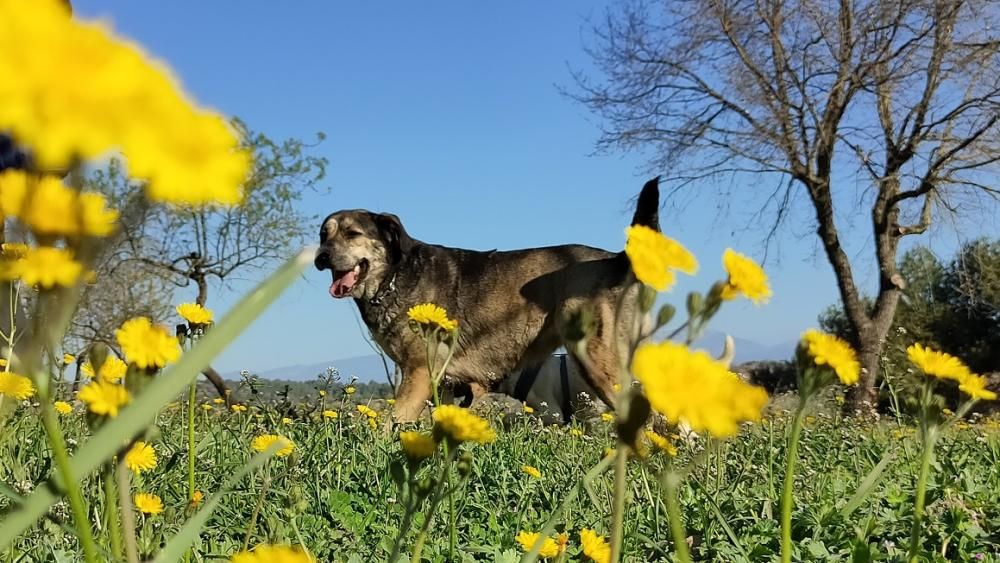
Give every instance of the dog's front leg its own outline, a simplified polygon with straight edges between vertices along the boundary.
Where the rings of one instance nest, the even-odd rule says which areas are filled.
[[[393,415],[395,421],[399,423],[417,421],[432,396],[431,382],[427,366],[410,369],[404,369],[401,383],[397,390],[396,399]]]

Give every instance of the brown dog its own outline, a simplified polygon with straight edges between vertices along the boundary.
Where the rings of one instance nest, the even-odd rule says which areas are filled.
[[[408,327],[407,309],[415,305],[429,302],[443,307],[459,324],[459,344],[445,375],[452,381],[468,384],[476,395],[491,389],[519,369],[540,364],[565,342],[561,330],[564,319],[586,307],[594,315],[595,327],[586,347],[586,378],[601,400],[613,408],[613,389],[618,373],[617,349],[625,350],[625,338],[639,313],[634,304],[638,289],[625,252],[615,253],[583,245],[566,245],[510,251],[475,251],[423,243],[409,236],[396,215],[360,210],[342,210],[329,215],[320,227],[320,245],[315,258],[316,269],[332,271],[331,295],[336,298],[353,297],[375,340],[402,370],[402,380],[397,392],[394,416],[399,423],[417,419],[432,395],[425,342]],[[658,229],[658,178],[647,182],[640,193],[632,223]],[[620,301],[625,305],[615,327],[615,311]],[[629,292],[631,297],[623,299],[622,292]]]

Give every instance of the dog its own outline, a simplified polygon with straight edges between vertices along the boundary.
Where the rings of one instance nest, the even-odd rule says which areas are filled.
[[[357,209],[333,212],[322,221],[314,264],[318,271],[331,270],[330,296],[339,299],[352,297],[375,341],[403,371],[392,416],[397,423],[418,420],[432,395],[431,378],[427,365],[427,345],[409,326],[407,309],[420,303],[435,303],[459,323],[457,347],[445,374],[450,381],[468,384],[476,397],[495,387],[508,375],[527,367],[538,365],[566,342],[565,321],[586,309],[595,322],[583,352],[567,345],[573,354],[586,353],[584,376],[600,400],[613,409],[619,362],[616,350],[625,350],[634,324],[650,325],[652,316],[639,312],[636,299],[639,289],[626,254],[575,244],[505,251],[477,251],[425,243],[410,236],[396,215]],[[649,180],[641,189],[631,224],[659,230],[659,177]],[[623,304],[619,316],[615,314],[619,303]]]

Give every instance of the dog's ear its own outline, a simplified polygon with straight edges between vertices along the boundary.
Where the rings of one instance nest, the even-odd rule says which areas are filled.
[[[401,259],[412,250],[415,242],[408,234],[402,225],[400,220],[396,215],[389,213],[372,214],[373,219],[382,239],[386,244],[389,254],[390,261],[393,265],[398,264]]]

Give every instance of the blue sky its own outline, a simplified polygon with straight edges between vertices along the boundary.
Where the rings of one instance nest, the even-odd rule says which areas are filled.
[[[568,67],[588,69],[586,17],[600,18],[607,2],[596,0],[568,0],[497,2],[290,2],[74,0],[79,17],[101,17],[168,63],[188,92],[200,103],[239,117],[273,138],[311,138],[319,130],[328,138],[315,152],[330,159],[325,194],[308,194],[302,206],[305,212],[322,216],[338,209],[358,207],[397,213],[412,236],[428,242],[478,249],[507,249],[565,243],[583,243],[618,251],[622,247],[632,199],[647,178],[640,155],[591,156],[600,128],[595,116],[558,93],[557,86],[573,86]],[[310,270],[214,364],[222,371],[257,370],[370,354],[353,303],[328,297],[329,273]],[[727,305],[712,327],[767,345],[790,340],[815,323],[818,312],[837,299],[833,275],[800,199],[797,213],[770,247],[765,265],[772,278],[774,298],[760,309],[742,301]],[[683,280],[667,298],[681,306],[688,290],[705,289],[723,273],[719,258],[727,245],[762,260],[767,223],[754,223],[752,212],[771,179],[739,179],[745,198],[733,201],[717,195],[718,186],[696,186],[682,200],[666,202],[661,217],[663,230],[689,247],[700,259],[701,269],[695,279]],[[865,215],[851,216],[849,208],[841,223],[853,254],[865,258],[872,253],[863,236],[870,232]],[[216,290],[208,305],[223,314],[252,280]],[[944,228],[924,240],[946,254],[967,232]],[[995,217],[981,227],[988,233],[999,233]],[[858,281],[873,288],[874,278],[868,271]]]

